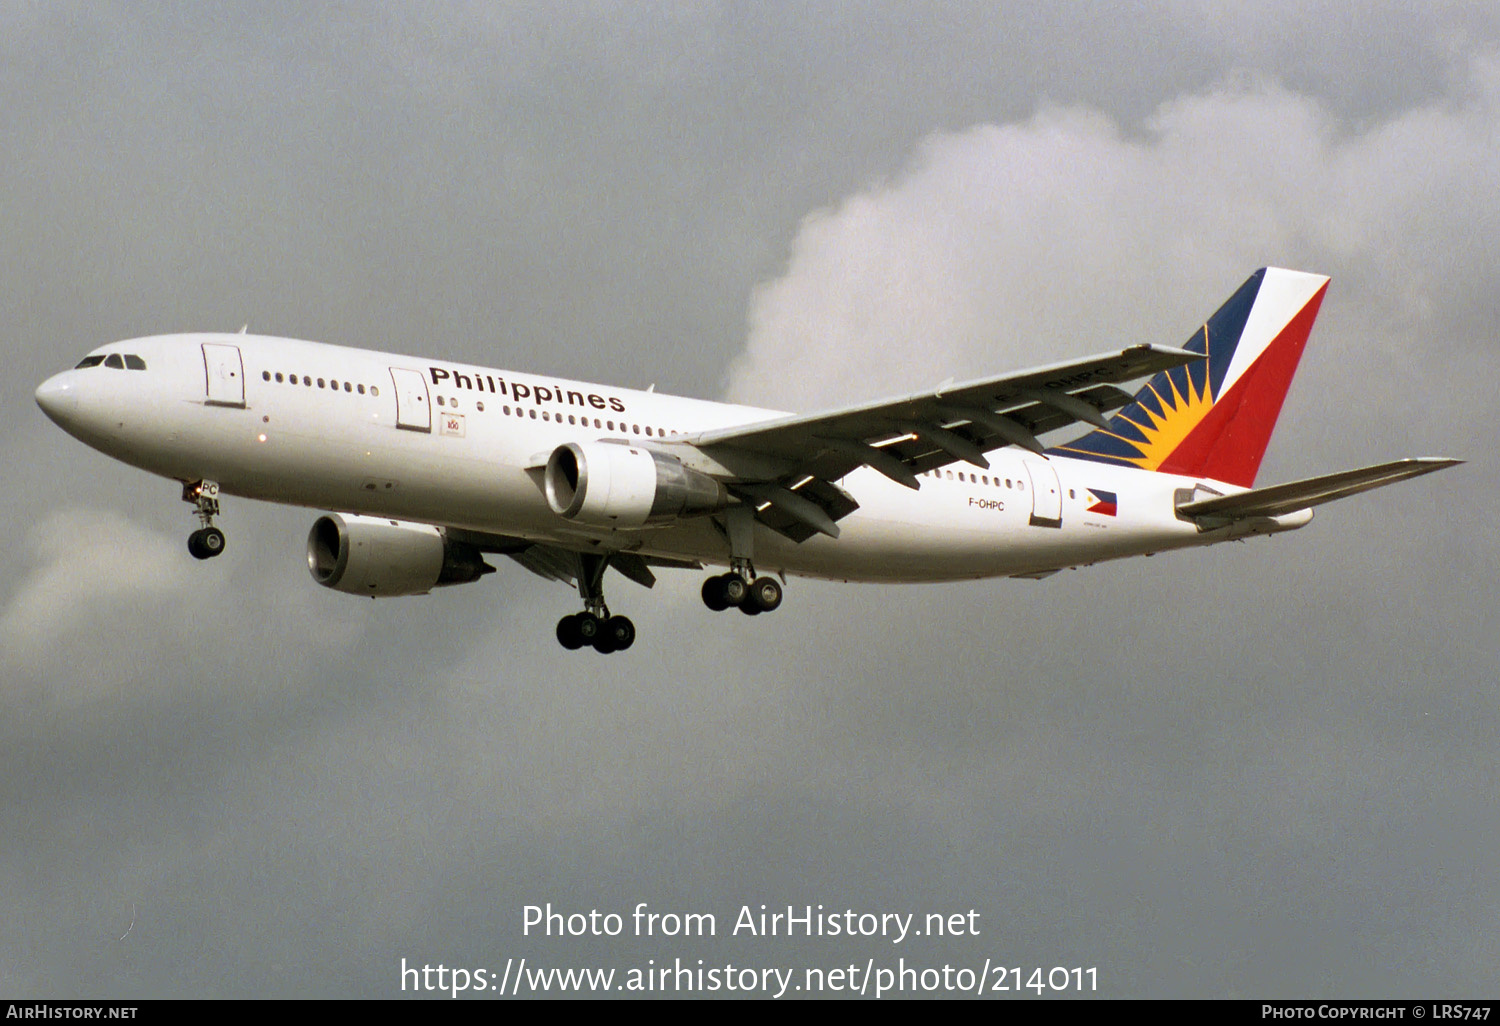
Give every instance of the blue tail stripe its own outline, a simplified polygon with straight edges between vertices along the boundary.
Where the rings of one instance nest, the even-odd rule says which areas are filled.
[[[1096,430],[1067,445],[1048,450],[1055,453],[1093,459],[1108,463],[1133,466],[1142,454],[1130,441],[1145,442],[1147,437],[1137,425],[1155,423],[1169,416],[1172,410],[1166,406],[1177,396],[1218,396],[1265,275],[1264,267],[1254,273],[1240,287],[1189,340],[1183,348],[1207,356],[1207,360],[1159,373],[1135,396],[1134,400],[1110,418],[1108,430]]]

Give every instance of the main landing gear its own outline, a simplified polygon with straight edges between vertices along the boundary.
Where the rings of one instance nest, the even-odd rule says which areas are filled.
[[[556,635],[559,642],[568,649],[573,651],[589,645],[602,655],[627,649],[635,642],[636,632],[633,622],[624,616],[611,616],[603,598],[602,579],[608,564],[608,555],[580,553],[577,579],[580,595],[586,607],[583,612],[563,617],[557,624]]]
[[[212,524],[213,519],[219,512],[218,494],[219,490],[216,482],[208,481],[184,482],[182,497],[184,501],[193,504],[202,527],[190,534],[187,545],[190,553],[195,559],[204,560],[218,556],[223,552],[226,542],[224,533]]]
[[[730,551],[730,569],[728,573],[708,578],[702,586],[702,598],[707,608],[718,612],[735,606],[748,616],[776,610],[782,602],[783,592],[781,584],[772,577],[756,577],[752,561],[754,508],[744,504],[726,509],[722,521],[716,521],[728,544]]]
[[[781,584],[772,577],[754,578],[752,569],[747,566],[743,572],[732,570],[725,574],[709,578],[704,581],[701,594],[706,607],[717,612],[736,606],[747,615],[754,615],[775,610],[782,603],[783,591]]]

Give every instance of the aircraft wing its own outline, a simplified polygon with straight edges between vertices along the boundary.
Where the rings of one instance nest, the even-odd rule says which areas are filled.
[[[1041,455],[1045,449],[1036,436],[1082,421],[1103,427],[1104,413],[1127,405],[1133,397],[1115,385],[1200,360],[1204,356],[1176,348],[1142,345],[1027,370],[842,408],[705,432],[682,440],[732,464],[736,453],[793,469],[727,483],[730,490],[757,507],[757,520],[798,542],[817,532],[837,537],[836,521],[859,507],[856,501],[835,482],[860,466],[867,466],[912,489],[920,487],[916,474],[960,461],[987,468],[986,451],[1014,444]]]
[[[1200,521],[1229,521],[1279,516],[1459,464],[1462,460],[1434,457],[1408,459],[1222,496],[1184,503],[1176,507],[1179,514]]]

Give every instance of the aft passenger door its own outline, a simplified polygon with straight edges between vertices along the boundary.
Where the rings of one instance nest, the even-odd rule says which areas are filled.
[[[207,405],[245,408],[245,391],[242,359],[238,346],[230,344],[205,343],[201,346],[205,364]]]
[[[1060,484],[1055,468],[1049,462],[1024,460],[1024,464],[1030,478],[1033,506],[1029,523],[1034,526],[1061,527],[1062,519],[1062,504]]]
[[[424,375],[419,371],[390,367],[397,401],[397,427],[403,429],[431,433],[431,416],[429,396]]]

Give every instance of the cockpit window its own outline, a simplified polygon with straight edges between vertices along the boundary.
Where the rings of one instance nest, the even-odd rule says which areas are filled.
[[[104,363],[106,367],[117,369],[123,369],[124,364],[121,355],[117,353],[108,354],[108,356]]]
[[[92,355],[84,358],[80,363],[76,365],[75,369],[84,369],[98,366],[105,361],[104,355]]]
[[[126,368],[133,370],[146,370],[146,365],[143,359],[137,355],[131,354],[125,354],[124,359]]]

